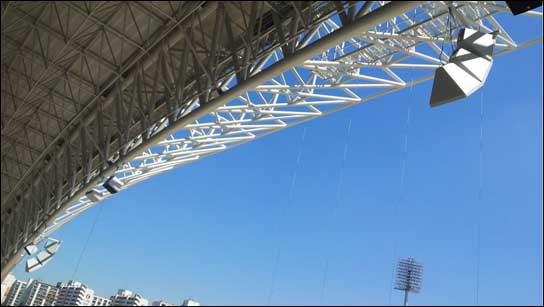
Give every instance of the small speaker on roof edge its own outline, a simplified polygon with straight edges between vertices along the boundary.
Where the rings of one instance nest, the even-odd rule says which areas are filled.
[[[526,12],[533,9],[541,6],[542,5],[542,1],[505,1],[510,10],[512,11],[513,15],[518,15]]]
[[[123,184],[119,179],[114,176],[111,176],[111,177],[107,179],[105,183],[103,184],[104,188],[108,190],[110,193],[114,194],[120,191],[123,185]]]

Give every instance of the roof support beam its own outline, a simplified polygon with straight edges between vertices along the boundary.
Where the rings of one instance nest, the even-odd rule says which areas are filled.
[[[82,121],[87,125],[96,117],[96,109],[92,109],[97,101],[97,96],[92,101],[88,103],[80,111],[63,129],[41,154],[31,168],[28,169],[25,174],[6,197],[2,201],[2,209],[5,204],[12,199],[18,188],[36,168],[40,166],[40,161],[49,154],[50,150],[54,148],[59,140],[63,139],[68,131],[72,132],[68,138],[68,142],[76,140],[80,131],[71,129]],[[161,48],[158,43],[163,40],[156,40],[156,44],[151,46],[134,58],[132,65],[127,66],[126,70],[131,70],[127,73],[127,77],[123,79],[119,86],[124,89],[131,85],[135,81],[138,71],[134,65],[144,58],[142,66],[144,70],[154,64],[158,57]],[[192,19],[187,20],[194,12],[200,8],[200,5],[189,11],[175,24],[169,25],[162,35],[163,39],[171,46],[181,40],[185,35],[184,29],[190,26],[196,21]],[[200,14],[207,16],[214,12],[217,6],[217,2],[211,2],[205,6]],[[112,90],[106,99],[102,103],[104,108],[115,100],[116,95],[116,91]],[[115,84],[119,76],[117,76],[111,81],[109,86],[104,86],[102,93],[108,88]],[[88,116],[84,118],[82,117],[90,110],[92,110]]]
[[[290,68],[304,63],[304,61],[340,43],[371,29],[376,25],[387,21],[391,18],[403,13],[420,5],[422,1],[409,1],[405,2],[392,2],[369,13],[365,17],[355,21],[286,57],[282,60],[243,81],[228,91],[206,103],[154,135],[152,139],[144,141],[134,149],[118,160],[115,165],[111,165],[98,176],[86,184],[67,200],[63,204],[63,209],[75,199],[79,199],[87,190],[96,186],[102,179],[115,173],[117,167],[139,155],[150,148],[157,142],[164,139],[169,135],[222,106],[228,102]],[[49,218],[30,238],[32,240],[62,213],[61,209]],[[2,270],[2,278],[18,262],[17,256],[11,257]],[[178,35],[168,39],[168,43],[175,38],[178,42],[183,36],[183,30]],[[157,56],[149,57],[149,64],[153,63]],[[159,55],[160,46],[153,54]],[[131,80],[131,84],[136,79],[132,76]],[[114,101],[114,96],[110,99]]]

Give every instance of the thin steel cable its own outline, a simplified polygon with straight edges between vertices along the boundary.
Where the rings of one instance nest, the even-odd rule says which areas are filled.
[[[480,277],[481,246],[481,216],[480,212],[482,204],[483,198],[483,139],[484,135],[483,132],[484,110],[484,93],[482,89],[480,100],[480,129],[479,152],[479,179],[478,200],[478,204],[476,212],[477,226],[477,235],[476,258],[476,271],[475,294],[476,306],[479,306],[479,299]]]
[[[327,274],[328,275],[329,260],[328,257],[325,261],[324,273],[323,274],[322,286],[321,290],[319,306],[323,306],[324,295],[325,293]]]
[[[348,123],[346,138],[344,146],[343,156],[340,168],[336,194],[336,200],[333,206],[331,216],[327,224],[325,233],[331,232],[336,222],[337,211],[340,206],[342,199],[341,200],[344,173],[347,157],[349,146],[350,135],[351,135],[352,120],[350,119]],[[328,252],[325,259],[324,271],[323,275],[321,292],[320,297],[320,306],[322,306],[324,298],[327,282],[329,266],[329,261],[330,255]]]
[[[410,99],[406,117],[404,139],[404,146],[402,154],[402,162],[400,180],[400,187],[399,200],[395,203],[394,207],[393,220],[396,221],[398,217],[400,204],[404,202],[405,194],[405,185],[406,169],[408,150],[409,130],[411,122],[412,102],[413,77],[412,79],[409,93]],[[398,240],[398,236],[395,236],[393,247],[392,267],[390,281],[390,285],[388,297],[388,305],[391,306],[391,302],[394,280],[395,266],[397,258]],[[411,73],[413,74],[413,70]]]
[[[449,39],[451,44],[451,39],[452,33],[450,21],[451,13],[451,7],[448,6],[448,15],[446,25],[447,29],[449,32]],[[441,48],[440,52],[439,57],[440,62],[443,63],[444,46],[445,40],[446,39],[443,39],[441,44]]]
[[[458,26],[459,24],[456,19],[454,14],[452,14],[452,8],[450,5],[448,8],[449,16],[453,20],[449,21],[449,36],[450,48],[450,52],[452,52],[454,51],[456,47],[453,38],[453,28]]]
[[[302,133],[301,142],[299,148],[295,167],[291,178],[291,182],[289,190],[288,199],[286,205],[282,207],[282,210],[280,214],[280,217],[275,224],[275,228],[274,233],[277,235],[279,231],[279,222],[284,221],[288,210],[292,203],[294,188],[296,184],[297,173],[299,169],[305,141],[306,132],[306,128],[305,126]],[[267,300],[267,305],[270,306],[272,297],[274,293],[276,281],[278,273],[280,260],[282,251],[282,244],[281,240],[280,240],[276,254],[273,270],[272,280],[269,294]]]
[[[77,261],[74,271],[72,275],[71,280],[75,280],[75,277],[78,271],[83,257],[86,251],[91,238],[98,220],[101,214],[103,207],[102,203],[97,204],[97,206],[99,206],[97,214],[96,214],[85,242],[82,250]]]
[[[448,17],[446,23],[446,25],[448,33],[448,39],[450,46],[450,53],[452,53],[455,49],[456,48],[454,43],[453,36],[453,28],[458,26],[458,24],[455,18],[455,17],[452,13],[452,8],[449,4],[448,7]],[[441,44],[441,47],[439,57],[440,62],[443,63],[444,46],[445,40],[443,40]]]

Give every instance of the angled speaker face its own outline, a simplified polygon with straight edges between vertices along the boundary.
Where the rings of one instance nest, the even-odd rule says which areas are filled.
[[[25,252],[29,255],[31,255],[37,252],[38,251],[38,247],[35,245],[29,245],[25,247]]]
[[[54,255],[46,251],[41,251],[43,252],[38,253],[36,257],[37,260],[40,264],[45,265],[53,256]]]
[[[42,260],[44,261],[39,263],[41,263],[41,267],[44,267],[50,260],[51,262],[52,257],[49,257],[49,258]]]
[[[459,39],[457,48],[450,58],[449,63],[437,69],[435,75],[430,102],[431,107],[442,105],[453,101],[467,97],[483,86],[491,69],[492,63],[492,53],[495,42],[495,38],[493,34],[489,34],[470,29],[462,29],[459,34]]]
[[[25,272],[29,273],[37,270],[44,266],[43,265],[39,263],[37,259],[35,258],[31,258],[27,260],[25,268]]]
[[[109,192],[113,194],[119,192],[121,189],[123,185],[123,184],[119,179],[114,176],[113,176],[106,180],[106,181],[103,185]]]
[[[476,54],[481,57],[491,57],[493,53],[493,49],[495,44],[496,39],[494,34],[480,32],[474,29],[464,28],[459,31],[457,43],[457,48],[462,48]]]
[[[435,73],[435,76],[431,96],[431,105],[432,107],[440,105],[456,100],[467,97],[466,95],[462,90],[457,84],[453,76],[447,71],[447,66],[451,64],[448,64],[443,67],[438,68]]]
[[[476,79],[481,82],[485,82],[486,80],[492,64],[492,59],[487,57],[480,57],[473,53],[465,49],[459,48],[451,59],[449,64],[454,64],[467,73],[471,77]]]
[[[55,254],[58,250],[61,244],[61,242],[57,240],[53,240],[55,241],[48,241],[45,245],[45,250],[51,254]]]
[[[86,193],[87,198],[93,202],[99,202],[103,197],[102,193],[98,190],[96,189],[94,189]]]

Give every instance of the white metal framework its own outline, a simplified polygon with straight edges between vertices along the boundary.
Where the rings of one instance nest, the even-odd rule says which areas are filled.
[[[95,204],[85,193],[96,188],[102,200],[112,195],[101,186],[113,174],[127,187],[166,171],[294,125],[344,109],[431,79],[436,68],[448,61],[446,48],[455,38],[453,32],[462,27],[474,28],[487,32],[498,31],[495,56],[542,41],[537,32],[533,41],[516,42],[494,17],[498,14],[511,14],[504,3],[492,1],[476,2],[383,2],[379,1],[249,2],[14,2],[2,3],[2,206],[1,251],[2,277],[19,257],[21,248],[42,239]],[[516,18],[542,18],[542,13],[532,11]]]

